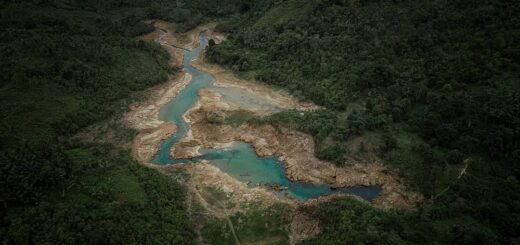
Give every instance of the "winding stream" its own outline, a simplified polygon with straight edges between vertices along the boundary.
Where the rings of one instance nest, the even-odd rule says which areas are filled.
[[[179,94],[161,109],[159,116],[161,120],[176,123],[177,129],[174,135],[162,143],[158,154],[153,161],[157,164],[170,164],[189,163],[204,159],[209,160],[211,164],[217,167],[231,176],[253,186],[258,184],[277,185],[281,186],[284,190],[279,192],[280,195],[289,195],[300,200],[304,200],[334,193],[346,193],[358,195],[369,202],[381,192],[381,186],[340,188],[334,189],[325,184],[315,185],[290,181],[285,174],[282,164],[276,157],[269,157],[265,158],[257,156],[249,144],[242,142],[235,142],[227,149],[201,149],[202,156],[191,159],[170,159],[170,151],[174,144],[186,136],[189,130],[189,124],[183,119],[183,115],[195,104],[198,98],[197,94],[200,89],[210,87],[231,98],[239,98],[245,95],[237,95],[239,92],[213,86],[213,77],[209,74],[196,69],[191,65],[191,61],[197,58],[209,42],[207,38],[202,32],[199,36],[199,46],[191,51],[184,50],[184,55],[183,65],[186,72],[192,75],[192,80]],[[162,46],[170,46],[162,40],[164,32],[159,41]],[[260,107],[269,107],[259,100]],[[279,111],[279,108],[268,108],[272,111]],[[259,101],[256,97],[253,101]]]

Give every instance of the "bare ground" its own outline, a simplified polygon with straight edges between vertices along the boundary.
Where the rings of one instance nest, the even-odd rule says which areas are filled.
[[[347,167],[339,167],[329,162],[317,159],[314,155],[314,142],[311,136],[298,131],[285,128],[277,128],[267,124],[246,124],[236,127],[221,123],[209,122],[207,115],[217,110],[227,113],[225,104],[215,92],[208,90],[200,90],[199,95],[199,105],[187,113],[187,117],[191,123],[192,133],[190,143],[201,145],[207,148],[220,148],[230,142],[235,141],[244,141],[250,143],[258,155],[263,156],[277,155],[284,164],[287,176],[291,180],[312,183],[320,183],[324,182],[335,187],[341,187],[383,185],[383,190],[381,194],[374,202],[376,206],[388,208],[411,208],[422,198],[417,194],[406,191],[400,179],[384,167],[381,161],[374,160],[370,161],[351,161]],[[175,151],[181,151],[182,145],[177,145]]]
[[[198,69],[211,74],[214,78],[214,86],[223,87],[237,88],[260,97],[272,104],[284,109],[290,109],[303,110],[301,111],[318,109],[319,107],[310,102],[303,102],[297,99],[284,90],[276,90],[262,83],[252,80],[244,80],[239,78],[232,72],[217,65],[211,64],[204,62],[204,56],[192,62],[192,65]]]
[[[383,191],[373,203],[376,207],[387,208],[413,208],[415,203],[423,199],[420,195],[407,191],[402,182],[395,174],[387,170],[378,159],[351,161],[347,167],[338,167],[331,163],[317,159],[314,155],[314,143],[311,136],[300,132],[285,128],[278,128],[264,124],[243,124],[237,128],[221,123],[209,123],[208,114],[218,112],[229,113],[235,106],[222,100],[221,95],[214,90],[207,89],[199,91],[199,102],[183,116],[192,125],[187,137],[176,144],[172,151],[175,156],[188,157],[197,155],[199,147],[216,148],[224,147],[234,140],[249,142],[260,156],[277,155],[283,161],[286,173],[291,180],[313,183],[325,182],[336,187],[379,184],[383,186]],[[314,205],[331,200],[337,196],[322,197],[304,203],[278,197],[272,192],[260,187],[251,188],[215,167],[205,163],[159,167],[149,162],[157,152],[162,141],[175,132],[175,125],[158,120],[158,110],[180,92],[191,79],[188,74],[183,74],[171,78],[168,82],[146,91],[147,101],[133,105],[130,112],[124,118],[125,125],[139,130],[139,135],[134,139],[133,150],[135,157],[143,163],[151,167],[163,169],[183,167],[191,177],[187,184],[189,190],[210,214],[217,217],[243,211],[241,204],[254,202],[266,207],[278,202],[285,202],[293,207],[293,219],[291,225],[291,244],[295,244],[304,239],[308,239],[320,232],[319,222],[295,210],[298,205]],[[232,73],[215,65],[205,64],[203,57],[193,62],[194,66],[215,76],[215,86],[238,88],[264,98],[270,102],[285,109],[312,110],[318,108],[316,105],[299,101],[284,91],[276,90],[258,82],[241,80]],[[214,24],[199,27],[184,35],[189,38],[180,40],[174,36],[174,25],[161,21],[155,21],[156,31],[140,38],[144,40],[162,40],[169,44],[190,49],[198,46],[198,33],[204,32],[218,43],[224,39],[223,35],[213,32]],[[201,194],[201,190],[206,187],[214,187],[225,192],[229,202],[236,205],[223,211],[219,205],[211,205]],[[179,49],[167,48],[171,56],[170,64],[181,67],[184,54]]]

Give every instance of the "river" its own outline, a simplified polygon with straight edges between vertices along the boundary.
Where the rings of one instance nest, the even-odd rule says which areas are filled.
[[[177,127],[175,134],[162,143],[159,152],[154,160],[154,164],[188,164],[203,160],[209,160],[210,164],[214,165],[231,176],[252,186],[261,185],[277,186],[281,190],[276,192],[280,195],[287,195],[301,200],[305,200],[335,193],[344,193],[357,195],[366,200],[371,201],[381,192],[381,186],[361,186],[335,189],[325,184],[315,185],[290,181],[285,174],[282,163],[275,157],[258,157],[250,145],[244,142],[235,142],[227,148],[221,149],[201,149],[202,156],[191,159],[171,159],[170,151],[174,144],[186,136],[189,130],[189,125],[182,116],[197,102],[199,90],[205,88],[213,88],[221,93],[230,93],[226,96],[232,97],[240,92],[228,90],[213,86],[213,77],[209,74],[201,71],[192,66],[191,62],[198,57],[208,44],[208,38],[202,33],[199,37],[199,46],[191,51],[185,50],[183,64],[185,72],[192,74],[192,79],[186,87],[171,101],[161,108],[159,116],[161,120],[175,123]],[[258,98],[254,98],[253,102],[266,107],[261,100],[257,102]],[[167,45],[159,38],[160,45]],[[273,112],[279,108],[272,108]]]

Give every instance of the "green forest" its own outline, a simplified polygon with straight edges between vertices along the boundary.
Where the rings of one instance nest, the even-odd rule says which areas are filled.
[[[420,192],[426,199],[413,210],[380,210],[349,198],[330,202],[313,209],[302,207],[300,211],[320,220],[323,232],[303,244],[520,244],[520,30],[520,2],[512,0],[420,0],[416,1],[398,0],[256,0],[179,1],[167,0],[0,0],[0,176],[0,241],[4,244],[197,244],[193,222],[186,211],[186,190],[182,184],[182,173],[161,173],[138,164],[123,145],[135,136],[135,132],[116,124],[131,103],[139,99],[135,93],[165,81],[179,71],[168,66],[168,53],[156,43],[137,41],[136,37],[154,30],[145,20],[158,19],[174,22],[177,31],[183,32],[210,21],[218,21],[217,31],[227,34],[227,40],[217,45],[211,41],[206,60],[224,66],[240,75],[288,90],[300,99],[314,102],[324,108],[303,115],[295,110],[279,113],[265,119],[268,123],[299,130],[312,135],[316,144],[315,156],[341,165],[354,154],[346,147],[352,139],[371,133],[379,134],[383,142],[375,152],[387,166],[400,174],[410,189]],[[115,136],[111,141],[87,143],[77,138],[78,133],[96,123],[108,123]],[[208,227],[211,233],[219,227]]]
[[[119,118],[134,99],[132,93],[162,82],[177,72],[168,66],[168,53],[156,44],[137,41],[136,36],[150,32],[155,28],[142,21],[154,18],[165,18],[190,28],[204,20],[191,18],[192,12],[172,6],[164,6],[174,11],[183,11],[184,17],[178,15],[164,16],[154,10],[161,1],[111,1],[39,0],[35,1],[0,1],[0,96],[2,121],[0,125],[0,219],[0,237],[3,244],[98,244],[102,243],[123,244],[177,244],[192,243],[194,234],[184,206],[185,188],[167,176],[138,164],[120,144],[131,139],[134,134],[128,129],[112,128],[117,136],[113,142],[87,144],[72,137],[83,128],[96,122],[109,121]]]
[[[225,66],[238,73],[290,91],[302,99],[312,101],[326,108],[312,113],[285,112],[273,116],[270,122],[295,128],[313,135],[317,146],[315,155],[342,165],[350,154],[345,146],[350,139],[371,132],[380,132],[384,143],[377,152],[389,166],[399,170],[410,186],[423,194],[427,199],[415,213],[405,214],[378,211],[350,201],[327,204],[318,210],[309,211],[328,225],[310,244],[334,244],[339,240],[354,244],[515,244],[519,242],[520,218],[519,191],[520,163],[520,17],[520,4],[516,1],[503,0],[495,1],[467,0],[445,1],[376,1],[332,0],[296,1],[276,1],[266,12],[237,15],[221,23],[216,29],[230,34],[228,40],[209,49],[208,60]],[[456,170],[467,166],[467,174],[458,179]]]

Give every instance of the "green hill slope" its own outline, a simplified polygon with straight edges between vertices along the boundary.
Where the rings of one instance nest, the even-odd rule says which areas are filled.
[[[133,134],[118,123],[119,117],[132,100],[130,94],[166,80],[168,75],[177,72],[168,66],[168,54],[156,44],[136,41],[136,36],[154,29],[140,21],[151,17],[148,8],[131,1],[117,3],[101,1],[42,1],[38,3],[10,1],[0,6],[0,97],[2,121],[0,125],[0,203],[0,236],[3,244],[85,244],[114,243],[118,244],[145,243],[181,244],[192,243],[194,236],[185,208],[185,190],[169,177],[137,164],[121,146],[132,140]],[[98,143],[86,144],[71,138],[82,128],[104,120],[115,137],[104,144]]]
[[[327,210],[316,214],[331,225],[315,242],[345,240],[342,236],[350,237],[352,243],[390,243],[394,242],[431,243],[514,243],[519,237],[514,231],[519,227],[518,184],[520,169],[520,96],[519,31],[520,20],[517,14],[520,7],[515,1],[363,1],[318,0],[314,1],[279,1],[261,17],[242,15],[222,24],[218,29],[231,32],[228,41],[210,48],[208,55],[210,61],[226,65],[235,71],[273,85],[286,88],[296,95],[326,107],[326,109],[304,115],[294,112],[281,113],[271,118],[272,122],[296,128],[313,135],[317,146],[316,156],[342,165],[349,157],[363,157],[367,150],[351,151],[352,140],[375,134],[384,142],[373,148],[374,142],[364,142],[371,145],[369,154],[378,154],[391,168],[398,169],[412,188],[422,192],[428,200],[422,205],[414,218],[403,218],[395,223],[402,225],[391,233],[386,232],[391,227],[370,218],[363,218],[365,211],[343,220],[324,217],[330,215]],[[358,235],[337,227],[347,224],[354,216],[363,219]],[[407,224],[425,225],[425,231],[411,231]],[[367,230],[388,235],[372,240],[363,240],[372,235]],[[351,215],[348,211],[337,210],[340,214]],[[495,214],[489,210],[501,210]]]

